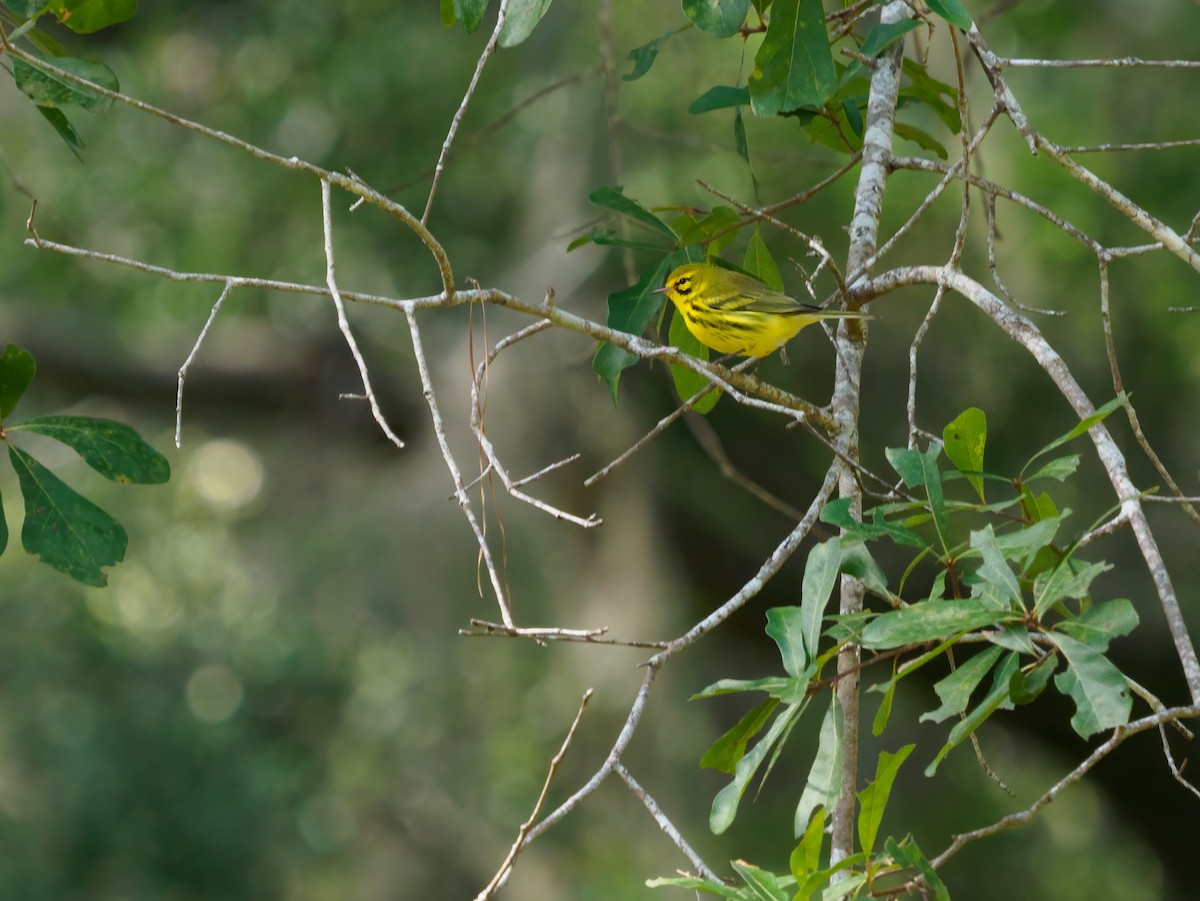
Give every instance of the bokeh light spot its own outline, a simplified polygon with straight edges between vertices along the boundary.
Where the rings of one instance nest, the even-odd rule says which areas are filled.
[[[241,442],[225,439],[214,439],[199,447],[188,462],[187,473],[188,485],[197,497],[214,512],[234,513],[256,500],[263,488],[264,472],[261,460],[257,454]]]
[[[188,680],[185,693],[188,706],[194,716],[205,722],[212,723],[222,722],[232,716],[241,704],[244,695],[242,683],[232,671],[220,664],[208,664],[197,669]]]

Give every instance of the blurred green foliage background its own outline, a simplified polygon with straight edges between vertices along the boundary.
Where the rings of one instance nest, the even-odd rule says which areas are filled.
[[[112,487],[48,445],[40,456],[128,526],[131,550],[105,590],[79,587],[9,548],[0,567],[0,897],[29,899],[472,898],[501,862],[587,687],[597,691],[548,802],[559,803],[601,764],[640,680],[644,651],[458,637],[470,617],[497,618],[494,603],[476,592],[475,547],[432,439],[403,318],[380,308],[350,310],[388,416],[410,447],[398,453],[382,439],[363,405],[336,399],[359,386],[328,300],[241,290],[227,302],[187,382],[182,451],[172,449],[175,378],[218,292],[23,247],[31,194],[42,236],[175,269],[324,281],[317,184],[120,105],[102,120],[73,116],[88,145],[81,165],[7,82],[0,91],[0,340],[29,348],[41,369],[21,412],[81,412],[127,420],[171,458],[176,477],[163,489]],[[691,30],[669,40],[648,76],[619,86],[619,123],[604,108],[596,0],[556,3],[527,43],[488,62],[429,220],[458,274],[533,299],[553,285],[559,305],[603,322],[605,296],[626,283],[618,255],[596,247],[564,248],[596,215],[588,191],[618,181],[646,205],[715,206],[696,176],[753,203],[755,186],[733,146],[731,110],[689,117],[686,104],[712,85],[746,76],[739,40],[717,41]],[[645,365],[626,373],[616,408],[590,370],[591,343],[571,334],[543,334],[501,356],[489,378],[488,430],[514,474],[530,472],[578,450],[584,457],[539,486],[554,503],[607,520],[590,533],[557,523],[499,494],[486,501],[520,623],[610,628],[620,637],[671,638],[729,597],[791,526],[720,476],[681,425],[589,491],[579,485],[672,408],[669,378]],[[54,34],[115,69],[126,93],[277,152],[357,174],[419,212],[439,149],[487,34],[442,29],[436,1],[148,3],[131,22],[89,38]],[[1200,809],[1171,779],[1153,734],[1134,740],[1029,827],[969,848],[946,869],[955,897],[1116,898],[1184,898]],[[725,779],[696,765],[703,750],[746,709],[740,700],[684,701],[715,678],[772,675],[779,662],[762,629],[766,607],[796,602],[803,559],[796,559],[747,610],[660,676],[628,763],[710,864],[741,857],[782,870],[814,734],[796,737],[766,788],[721,840],[706,833],[708,804]],[[1173,258],[1151,253],[1112,266],[1117,352],[1149,438],[1188,492],[1195,493],[1199,319],[1166,311],[1195,303],[1195,274]],[[920,424],[935,432],[967,405],[989,414],[989,470],[1006,473],[1074,421],[1040,370],[966,304],[951,297],[921,350]],[[984,729],[983,752],[1016,796],[1005,795],[961,748],[932,781],[905,771],[884,828],[912,832],[930,856],[960,832],[1026,805],[1088,752],[1067,726],[1070,704],[1049,699]],[[647,896],[643,881],[687,865],[630,793],[610,784],[523,854],[504,897],[606,899]],[[1033,124],[1062,144],[1195,138],[1194,71],[1126,69],[1010,72]],[[1001,204],[998,268],[1019,302],[1068,313],[1038,321],[1098,404],[1113,395],[1101,334],[1095,264],[1079,246],[1037,217]],[[1013,57],[1195,56],[1196,6],[1182,3],[1062,4],[1026,1],[981,26],[994,50]],[[433,262],[406,229],[370,208],[351,213],[334,198],[341,286],[410,297],[438,290]],[[907,349],[932,292],[907,292],[877,305],[866,377],[863,446],[866,465],[884,472],[883,447],[904,444]],[[794,505],[806,505],[828,451],[767,417],[724,401],[709,419],[732,461]],[[1101,242],[1142,243],[1147,239],[1000,124],[979,158],[981,173],[1038,199]],[[1182,681],[1131,537],[1119,534],[1097,551],[1116,565],[1103,590],[1135,599],[1144,625],[1115,651],[1120,666],[1172,703],[1184,700]],[[1196,210],[1196,151],[1086,157],[1086,163],[1182,232]],[[802,140],[793,122],[746,119],[763,202],[808,188],[843,160]],[[458,461],[475,466],[467,422],[471,365],[467,309],[421,317]],[[621,72],[629,50],[685,22],[676,4],[613,2],[611,43]],[[1171,508],[1153,517],[1193,628],[1198,627],[1196,527]],[[844,180],[786,217],[844,259],[853,181]],[[819,402],[832,384],[832,349],[807,332],[787,368],[767,360],[764,375]],[[941,262],[949,254],[959,203],[951,190],[887,262]],[[934,704],[928,685],[903,690],[882,748],[918,739],[929,756],[942,732],[905,725]],[[1112,505],[1093,462],[1055,498],[1081,528]],[[900,225],[934,180],[900,172],[888,183],[884,229]],[[504,310],[473,311],[475,350],[525,323]],[[974,204],[967,265],[987,281],[982,204]],[[0,483],[10,526],[20,521],[15,478],[5,467]],[[1160,481],[1118,427],[1139,485]],[[765,232],[777,260],[805,257],[792,237]],[[943,33],[930,52],[935,75],[954,81]],[[988,108],[991,88],[972,71],[967,88],[978,115]],[[932,118],[918,124],[956,146]]]

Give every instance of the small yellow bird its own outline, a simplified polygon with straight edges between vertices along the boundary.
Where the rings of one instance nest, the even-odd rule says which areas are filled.
[[[847,318],[872,318],[863,313],[840,310],[826,310],[802,303],[749,276],[708,263],[693,263],[678,267],[669,274],[663,287],[652,292],[666,295],[675,305],[690,332],[703,344],[723,354],[763,357],[780,348],[804,327],[824,319]]]

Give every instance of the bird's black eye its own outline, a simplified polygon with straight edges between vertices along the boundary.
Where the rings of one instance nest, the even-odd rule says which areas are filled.
[[[691,278],[687,276],[682,276],[675,282],[675,289],[680,293],[686,294],[690,291],[690,287]]]

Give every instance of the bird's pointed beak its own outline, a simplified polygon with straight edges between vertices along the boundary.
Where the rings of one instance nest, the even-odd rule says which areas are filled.
[[[662,287],[657,289],[653,289],[650,293],[657,294],[666,294],[669,290],[667,286]]]

